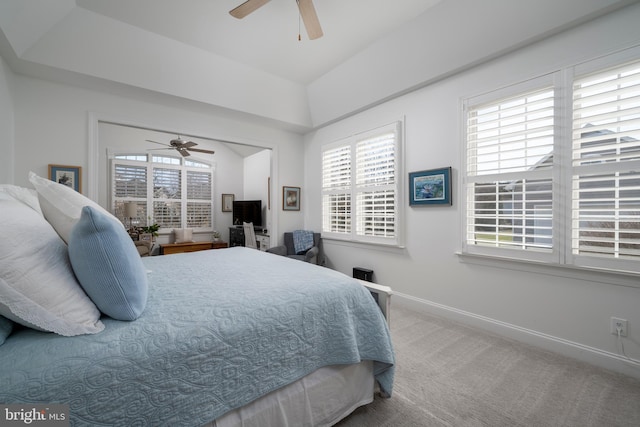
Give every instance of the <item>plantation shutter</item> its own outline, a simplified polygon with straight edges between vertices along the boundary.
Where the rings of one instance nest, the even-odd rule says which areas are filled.
[[[155,222],[159,224],[161,228],[182,228],[182,206],[181,169],[175,168],[153,167],[153,183],[154,187],[153,204],[153,215]]]
[[[124,202],[135,202],[137,206],[137,214],[133,221],[134,226],[145,226],[156,222],[161,229],[182,228],[187,227],[207,231],[214,227],[213,204],[214,170],[210,164],[195,160],[177,157],[141,154],[113,154],[111,158],[111,203],[114,214],[128,224],[128,218],[125,219]]]
[[[398,216],[400,186],[397,178],[399,171],[398,157],[400,150],[400,121],[356,135],[323,147],[322,164],[323,235],[334,238],[387,245],[398,245],[402,244],[398,226]]]
[[[573,91],[572,222],[572,254],[623,260],[640,260],[640,61],[579,78],[574,81]]]
[[[212,176],[211,172],[196,171],[186,170],[187,182],[187,227],[212,227],[212,206],[211,202],[212,196]]]
[[[553,171],[554,139],[554,89],[546,88],[520,94],[516,96],[489,103],[467,106],[467,138],[465,187],[467,200],[466,207],[466,241],[468,245],[551,252],[553,247]]]
[[[389,132],[378,136],[356,142],[356,198],[357,220],[357,234],[364,236],[395,237],[395,133]]]
[[[125,161],[113,162],[112,177],[112,192],[114,200],[114,213],[117,218],[125,218],[124,202],[137,202],[137,217],[145,218],[146,214],[147,182],[147,170],[146,166],[131,164]]]
[[[343,145],[336,148],[329,149],[323,152],[323,174],[322,178],[323,200],[323,232],[346,234],[351,232],[351,145]]]

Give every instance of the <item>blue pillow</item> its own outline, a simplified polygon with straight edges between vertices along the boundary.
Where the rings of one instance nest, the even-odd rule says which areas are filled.
[[[71,231],[68,247],[71,264],[81,286],[101,312],[117,320],[136,320],[142,313],[147,303],[148,285],[146,271],[134,243],[119,222],[90,206],[84,206],[80,218]]]
[[[3,316],[0,316],[0,345],[1,345],[5,342],[6,338],[10,335],[13,329],[13,322]]]

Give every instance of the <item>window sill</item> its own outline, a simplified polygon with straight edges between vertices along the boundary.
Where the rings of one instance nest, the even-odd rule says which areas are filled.
[[[334,245],[353,247],[365,249],[378,250],[393,252],[404,251],[405,245],[387,244],[373,242],[369,242],[349,240],[337,238],[330,236],[322,236],[323,242],[327,242],[329,244],[336,244]]]
[[[545,262],[529,261],[513,258],[474,254],[460,252],[456,252],[460,262],[497,268],[541,274],[572,279],[588,281],[612,285],[640,288],[639,274],[633,272],[565,265]]]

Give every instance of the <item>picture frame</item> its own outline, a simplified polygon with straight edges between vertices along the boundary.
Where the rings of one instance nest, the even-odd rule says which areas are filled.
[[[283,186],[283,210],[288,211],[300,211],[300,187]]]
[[[79,166],[70,166],[66,165],[48,164],[48,171],[49,179],[53,181],[67,186],[80,193],[82,192],[81,178],[82,172],[82,168]]]
[[[222,212],[232,212],[233,208],[233,203],[235,198],[234,194],[222,194],[222,199],[221,208]]]
[[[271,177],[268,177],[267,190],[267,209],[270,210],[271,208]]]
[[[450,166],[445,168],[426,170],[409,173],[410,205],[452,205],[451,173],[452,169]]]

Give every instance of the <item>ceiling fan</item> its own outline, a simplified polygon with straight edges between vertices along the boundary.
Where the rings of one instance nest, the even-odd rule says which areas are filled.
[[[314,40],[323,36],[323,32],[320,25],[312,0],[296,0],[299,10],[301,16],[307,31],[310,40]],[[270,1],[271,0],[248,0],[230,11],[229,13],[236,18],[241,19],[245,17]]]
[[[166,147],[158,150],[169,149],[174,149],[178,151],[181,155],[185,157],[190,156],[190,151],[203,153],[210,154],[214,154],[214,151],[202,149],[194,148],[197,144],[195,142],[183,140],[181,136],[177,136],[179,137],[171,140],[169,144],[158,142],[151,140],[146,140],[146,141],[162,145]]]

